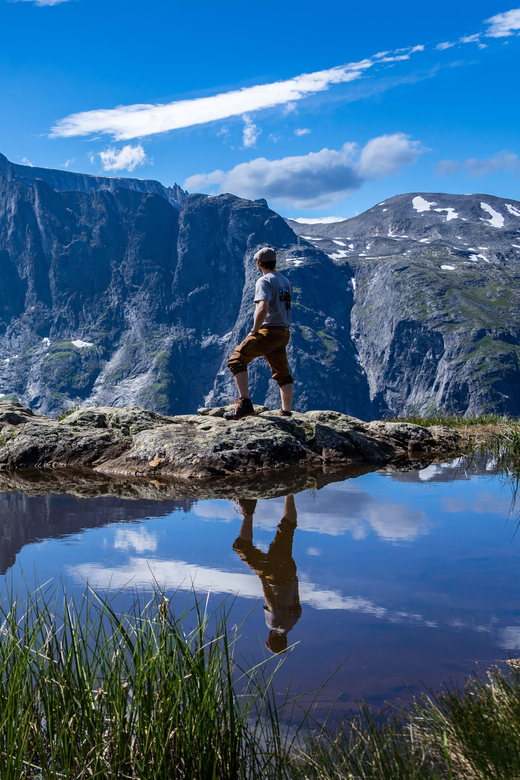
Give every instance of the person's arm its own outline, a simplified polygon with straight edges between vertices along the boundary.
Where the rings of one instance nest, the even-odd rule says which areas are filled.
[[[256,334],[261,327],[268,313],[269,307],[269,300],[261,300],[257,302],[255,314],[253,327],[250,334]]]

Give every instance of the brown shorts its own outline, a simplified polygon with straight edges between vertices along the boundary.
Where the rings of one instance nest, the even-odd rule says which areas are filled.
[[[286,328],[270,327],[260,329],[257,334],[249,334],[246,338],[234,351],[227,363],[229,369],[234,375],[247,371],[247,365],[257,357],[263,356],[269,364],[273,378],[280,387],[294,382],[289,370],[286,348],[291,334]]]

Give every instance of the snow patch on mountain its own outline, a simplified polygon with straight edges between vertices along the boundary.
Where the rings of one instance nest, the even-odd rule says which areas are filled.
[[[459,215],[458,214],[455,209],[454,209],[450,207],[446,207],[448,208],[438,208],[434,209],[434,211],[439,212],[447,212],[446,217],[446,221],[449,221],[453,219],[457,219]]]
[[[413,208],[420,213],[426,211],[430,211],[431,207],[437,204],[434,202],[429,202],[425,200],[422,196],[415,196],[412,201]]]
[[[438,204],[435,202],[430,202],[421,196],[415,196],[412,201],[413,208],[418,212],[421,213],[429,211]],[[433,211],[441,213],[446,211],[446,220],[449,221],[453,219],[457,219],[459,215],[455,209],[451,207],[446,207],[442,208],[434,208]]]
[[[481,221],[486,222],[492,226],[499,228],[503,227],[505,220],[503,216],[488,204],[484,202],[481,202],[481,208],[485,211],[490,214],[491,218],[489,221],[485,218],[481,218]]]
[[[72,340],[71,342],[76,348],[81,349],[94,346],[94,344],[93,343],[84,341],[80,339],[76,339],[78,340]]]

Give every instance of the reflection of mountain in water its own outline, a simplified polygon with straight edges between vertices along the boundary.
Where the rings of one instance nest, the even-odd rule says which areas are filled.
[[[195,501],[194,499],[155,501],[140,500],[126,501],[113,497],[76,499],[72,497],[52,494],[39,497],[32,497],[19,493],[2,493],[0,497],[0,573],[4,575],[16,560],[16,556],[25,545],[45,539],[59,538],[85,530],[110,524],[137,521],[150,516],[165,516],[176,510],[188,512]]]
[[[496,463],[492,458],[481,455],[470,458],[461,456],[449,462],[443,463],[432,463],[422,468],[406,471],[397,471],[390,466],[383,471],[395,481],[410,483],[431,482],[450,482],[456,480],[468,480],[472,477],[495,473]]]

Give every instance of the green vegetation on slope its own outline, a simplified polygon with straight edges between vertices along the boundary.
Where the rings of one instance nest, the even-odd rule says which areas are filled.
[[[514,426],[520,424],[520,420],[503,415],[489,414],[471,416],[466,418],[460,415],[452,415],[444,413],[440,411],[432,410],[431,414],[427,416],[417,415],[407,415],[403,417],[398,417],[390,418],[389,421],[396,422],[406,422],[424,427],[438,426],[442,426],[454,428],[462,428],[478,426]]]

